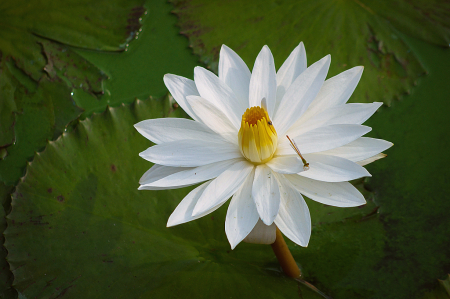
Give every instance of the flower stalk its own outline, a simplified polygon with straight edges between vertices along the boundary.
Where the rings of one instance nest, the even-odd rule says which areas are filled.
[[[277,226],[276,231],[276,240],[271,246],[284,273],[290,277],[297,278],[301,277],[301,272],[292,255],[287,245],[281,232]]]

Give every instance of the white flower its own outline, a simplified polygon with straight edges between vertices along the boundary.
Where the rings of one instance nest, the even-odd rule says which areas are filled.
[[[169,218],[167,226],[173,226],[200,218],[216,210],[232,196],[226,217],[225,230],[232,249],[248,235],[257,225],[270,240],[275,238],[274,224],[292,241],[302,246],[307,246],[311,232],[311,221],[309,211],[302,194],[320,203],[340,207],[352,207],[365,204],[365,198],[347,181],[370,175],[363,165],[384,157],[381,153],[393,144],[383,140],[361,137],[372,129],[362,125],[383,103],[359,104],[345,104],[353,92],[362,74],[363,67],[355,67],[325,81],[330,63],[329,54],[307,68],[304,45],[300,43],[276,73],[273,57],[268,47],[264,46],[256,59],[252,74],[240,57],[224,44],[220,50],[219,76],[201,67],[195,67],[193,80],[170,74],[164,76],[165,84],[177,102],[193,119],[166,118],[145,120],[134,126],[144,136],[156,144],[141,153],[141,157],[155,164],[140,179],[140,190],[155,190],[179,188],[205,182],[189,193],[181,202]],[[301,153],[309,166],[309,170],[291,147],[286,135],[295,140]]]

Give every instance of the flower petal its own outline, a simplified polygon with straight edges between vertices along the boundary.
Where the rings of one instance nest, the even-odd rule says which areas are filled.
[[[371,163],[382,158],[386,157],[387,155],[383,153],[382,153],[375,155],[369,158],[359,161],[355,162],[359,165],[363,166]]]
[[[304,46],[303,42],[300,43],[291,53],[277,72],[276,77],[277,84],[276,103],[274,113],[275,115],[282,98],[287,90],[294,81],[302,72],[306,70],[307,66],[306,52]]]
[[[342,146],[351,142],[359,138],[363,135],[371,131],[370,127],[359,125],[352,125],[345,124],[341,125],[333,125],[317,128],[296,137],[290,136],[297,144],[302,154],[321,152]],[[275,155],[292,155],[293,151],[290,147],[288,141],[281,139]]]
[[[236,145],[225,142],[221,142],[190,140],[177,141],[169,142],[153,146],[142,152],[138,155],[145,159],[156,164],[175,167],[193,167],[200,166],[226,160],[243,157]]]
[[[281,101],[278,109],[273,119],[274,125],[279,135],[283,135],[302,115],[316,96],[321,88],[326,77],[331,60],[330,55],[328,55],[323,58],[312,65],[299,75],[289,87]]]
[[[383,103],[378,102],[365,104],[361,103],[344,104],[332,107],[312,117],[304,123],[299,124],[295,124],[288,130],[287,134],[293,136],[297,136],[316,128],[336,124],[363,124],[369,117],[373,115],[382,104]]]
[[[247,243],[258,244],[264,244],[268,245],[274,243],[276,239],[276,226],[273,222],[270,226],[265,225],[258,216],[258,220],[256,224],[249,234],[242,240]]]
[[[187,99],[193,110],[199,117],[204,124],[213,131],[225,139],[237,145],[238,141],[237,134],[238,136],[238,130],[231,122],[225,114],[210,102],[203,98],[196,96],[188,96]]]
[[[346,159],[338,157],[319,154],[307,154],[303,156],[310,165],[309,170],[299,173],[301,176],[321,181],[330,182],[339,182],[352,180],[367,176],[371,176],[369,172],[364,168],[356,163]]]
[[[234,93],[240,102],[244,103],[248,103],[249,88],[251,73],[244,61],[231,49],[225,45],[222,45],[220,52],[219,67],[219,78],[226,84],[227,84]]]
[[[353,207],[363,205],[367,202],[364,197],[350,182],[336,182],[332,183],[314,180],[293,174],[294,175],[284,175],[299,192],[313,200],[324,204],[339,207]]]
[[[249,91],[249,107],[260,106],[262,98],[266,98],[267,108],[267,112],[272,119],[276,101],[276,74],[274,60],[270,49],[265,45],[257,56],[251,75]]]
[[[216,206],[224,203],[229,197],[233,195],[242,184],[245,179],[253,169],[253,165],[246,161],[242,161],[232,165],[231,167],[226,170],[215,179],[211,183],[205,190],[195,206],[192,215],[195,217],[202,214]]]
[[[233,249],[250,233],[255,226],[259,218],[252,196],[252,188],[254,175],[254,171],[252,171],[245,180],[245,181],[232,198],[229,206],[227,212],[225,224],[225,231],[232,249]]]
[[[287,174],[295,174],[300,172],[303,171],[303,166],[304,166],[300,158],[296,155],[293,155],[289,156],[280,156],[272,158],[269,162],[265,164],[272,169],[274,171],[278,173]]]
[[[257,166],[255,172],[255,176],[252,189],[252,194],[259,216],[263,222],[267,225],[271,225],[277,215],[280,204],[280,195],[278,183],[271,169],[265,165],[262,164]]]
[[[200,166],[195,168],[185,168],[181,171],[168,175],[158,180],[146,184],[140,187],[144,188],[149,191],[153,187],[158,189],[165,188],[183,186],[196,184],[204,181],[209,180],[218,176],[223,172],[234,164],[242,160],[242,158],[237,158],[239,159],[234,159],[212,163],[207,165]]]
[[[151,141],[157,144],[168,142],[188,139],[199,140],[220,140],[221,138],[211,130],[207,126],[200,122],[182,118],[161,118],[157,119],[148,119],[135,124],[134,126],[139,133]]]
[[[192,212],[198,200],[205,190],[209,185],[212,181],[208,181],[193,190],[183,199],[170,216],[167,223],[167,227],[173,226],[188,222],[202,217],[212,212],[220,207],[220,205],[216,206],[211,209],[204,212],[204,213],[194,217],[192,216]]]
[[[147,171],[146,171],[140,179],[139,182],[141,185],[148,184],[154,182],[178,172],[188,170],[194,168],[178,167],[169,167],[156,164],[155,164]]]
[[[197,121],[200,121],[195,114],[186,100],[186,96],[193,95],[199,96],[196,86],[193,80],[188,79],[183,77],[171,74],[166,74],[163,79],[166,86],[171,94],[175,100],[184,111],[193,119]]]
[[[234,126],[238,129],[240,129],[241,117],[247,107],[246,102],[239,101],[231,89],[213,73],[201,67],[196,67],[194,70],[194,78],[196,86],[200,94],[200,96],[210,102],[225,114]]]
[[[336,156],[344,158],[354,162],[362,161],[363,160],[368,159],[378,154],[391,147],[393,143],[384,140],[372,138],[365,137],[361,137],[352,142],[340,147],[318,153],[316,154],[322,154]]]
[[[311,233],[311,220],[309,210],[303,198],[299,192],[293,188],[291,184],[282,175],[278,175],[280,184],[281,201],[278,215],[274,222],[283,234],[295,243],[305,247],[308,245]]]
[[[300,120],[298,121],[305,121],[311,117],[331,107],[341,105],[346,103],[355,89],[361,77],[364,67],[358,66],[341,73],[325,81],[322,87],[316,97]]]

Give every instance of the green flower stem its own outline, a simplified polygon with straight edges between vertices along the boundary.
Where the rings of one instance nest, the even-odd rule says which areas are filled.
[[[285,241],[283,236],[278,228],[276,228],[276,240],[271,246],[275,254],[284,273],[290,277],[297,278],[301,277],[301,272],[292,255]]]

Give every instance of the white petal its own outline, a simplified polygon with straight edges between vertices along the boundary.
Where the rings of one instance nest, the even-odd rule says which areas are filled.
[[[311,233],[311,220],[309,210],[303,198],[299,192],[293,188],[289,182],[283,177],[279,178],[280,184],[281,201],[278,215],[275,220],[275,223],[282,233],[296,244],[306,247],[308,245]]]
[[[280,103],[279,107],[273,119],[274,125],[279,135],[283,135],[302,115],[316,96],[323,84],[327,74],[331,60],[330,55],[328,55],[323,58],[312,65],[298,76],[286,92]]]
[[[255,176],[252,189],[252,195],[258,211],[259,216],[263,222],[267,225],[271,225],[275,218],[278,213],[280,202],[280,195],[278,183],[275,176],[270,168],[263,164],[257,166],[255,172]]]
[[[169,142],[153,146],[142,152],[138,155],[145,159],[156,164],[175,167],[195,167],[236,158],[243,157],[236,145],[225,142],[211,142],[191,140],[182,140],[178,141]]]
[[[351,125],[346,124],[342,125],[333,125],[317,128],[296,137],[290,136],[297,144],[302,154],[321,152],[339,147],[349,143],[359,138],[363,135],[371,131],[370,127],[359,125]],[[288,141],[281,139],[275,155],[291,155],[295,152],[290,147]]]
[[[209,185],[212,181],[208,181],[191,191],[179,204],[171,215],[168,220],[167,227],[169,227],[195,220],[204,216],[212,212],[220,207],[220,205],[216,206],[200,215],[193,217],[192,212],[198,200],[205,190]]]
[[[346,103],[355,89],[361,77],[364,67],[358,66],[341,73],[325,81],[317,96],[308,108],[304,115],[302,116],[301,121],[305,121],[320,112],[332,107]]]
[[[329,108],[322,112],[312,117],[305,122],[298,125],[294,124],[288,131],[287,134],[293,136],[297,136],[313,129],[323,126],[338,124],[362,124],[375,113],[382,103],[377,102],[368,104],[360,103],[345,104]]]
[[[244,103],[248,103],[249,88],[251,73],[244,61],[231,49],[225,45],[222,45],[220,52],[219,67],[219,78],[226,84],[227,84],[234,93],[240,102]]]
[[[349,182],[336,182],[332,183],[314,180],[297,175],[285,175],[290,182],[299,192],[313,200],[324,204],[339,207],[353,207],[363,205],[366,203],[364,196]]]
[[[175,100],[184,111],[194,120],[199,121],[197,117],[186,100],[186,96],[193,95],[199,96],[195,83],[191,80],[183,77],[171,74],[166,74],[163,79],[166,86],[171,94]]]
[[[362,161],[363,160],[368,159],[380,153],[389,148],[393,145],[392,143],[384,140],[365,137],[361,137],[352,142],[340,147],[318,153],[316,154],[322,154],[336,156],[344,158],[354,162]]]
[[[225,231],[232,249],[233,249],[251,232],[258,220],[259,216],[252,198],[252,189],[254,174],[253,170],[247,177],[245,181],[232,198],[229,206],[227,212],[225,224]]]
[[[216,178],[212,182],[206,189],[198,201],[193,211],[193,216],[198,216],[218,205],[222,204],[237,191],[245,179],[255,167],[247,161],[241,161],[233,165]]]
[[[139,133],[156,144],[173,141],[188,139],[209,141],[208,140],[222,139],[205,125],[197,121],[181,118],[160,118],[158,119],[148,119],[135,124],[134,126]]]
[[[285,61],[278,71],[276,75],[277,84],[276,103],[274,114],[275,114],[282,99],[288,88],[301,73],[306,70],[307,66],[306,52],[302,41],[291,53]]]
[[[371,163],[382,158],[386,157],[387,155],[383,153],[379,153],[381,154],[378,154],[369,158],[359,161],[355,162],[359,165],[363,166]]]
[[[258,216],[258,220],[252,231],[242,240],[247,243],[258,244],[264,244],[268,245],[274,243],[276,239],[276,226],[273,222],[270,226],[265,225],[261,220]]]
[[[193,168],[182,168],[183,170],[164,177],[160,179],[144,185],[139,188],[142,189],[151,190],[152,187],[159,189],[163,188],[192,185],[208,180],[216,177],[234,164],[243,160],[241,158],[217,162],[210,164]]]
[[[186,97],[193,110],[199,117],[204,124],[219,135],[225,139],[237,145],[238,143],[238,130],[231,122],[225,114],[210,102],[200,97],[195,96]]]
[[[169,167],[156,164],[154,164],[150,169],[143,174],[139,181],[140,184],[148,184],[161,179],[165,177],[181,171],[187,170],[192,168],[178,167]]]
[[[306,154],[304,156],[310,167],[308,171],[302,171],[299,175],[320,181],[331,182],[339,182],[352,180],[367,176],[371,176],[369,172],[364,168],[356,163],[346,159],[338,157],[318,154]]]
[[[276,102],[276,74],[274,60],[270,49],[265,45],[257,56],[251,75],[249,91],[249,107],[260,106],[261,100],[266,97],[267,105],[267,110],[269,117],[273,117],[273,114]]]
[[[231,89],[213,73],[201,67],[196,67],[194,70],[194,78],[196,86],[200,94],[200,96],[210,102],[225,114],[234,126],[238,129],[240,128],[241,120],[242,115],[247,107],[246,102],[239,101]]]
[[[298,173],[302,171],[303,171],[303,166],[304,166],[300,158],[295,154],[296,155],[286,156],[281,156],[275,157],[265,164],[269,167],[274,171],[278,173],[287,174],[291,174]]]

